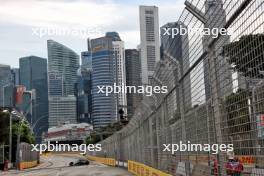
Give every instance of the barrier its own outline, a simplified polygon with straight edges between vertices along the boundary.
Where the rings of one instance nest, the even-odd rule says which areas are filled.
[[[137,176],[171,176],[171,175],[158,170],[143,164],[133,161],[130,161],[129,159],[128,164],[128,171],[136,175]]]
[[[116,160],[112,158],[107,158],[97,157],[91,156],[87,156],[87,159],[95,161],[106,165],[113,166],[115,167],[116,165]]]
[[[30,168],[34,167],[38,165],[38,161],[36,160],[34,161],[24,162],[20,162],[18,165],[19,170],[27,169]]]

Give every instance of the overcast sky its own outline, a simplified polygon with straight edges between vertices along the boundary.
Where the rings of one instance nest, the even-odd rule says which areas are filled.
[[[80,55],[80,51],[85,51],[87,47],[86,40],[87,37],[94,38],[102,36],[106,31],[115,31],[119,33],[122,40],[125,41],[125,48],[136,48],[139,43],[140,34],[139,33],[139,5],[155,5],[159,7],[160,26],[168,22],[177,21],[184,7],[184,0],[0,0],[0,64],[7,64],[17,68],[19,64],[19,58],[30,55],[34,55],[47,58],[47,48],[46,43],[47,39],[53,39],[67,46],[72,49]],[[48,30],[52,32],[57,32],[57,34],[52,34],[40,36],[40,29],[43,33]],[[64,36],[63,31],[68,33]]]

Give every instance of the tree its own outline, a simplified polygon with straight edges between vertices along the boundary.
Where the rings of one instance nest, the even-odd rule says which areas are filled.
[[[117,123],[110,124],[97,130],[97,131],[92,132],[86,139],[86,144],[95,144],[107,138],[112,135],[116,132],[122,129],[123,126],[124,125],[119,122],[115,122]]]
[[[260,73],[260,71],[264,71],[264,54],[263,50],[264,46],[264,34],[258,34],[254,35],[247,35],[243,36],[237,41],[224,46],[223,51],[225,57],[228,57],[228,61],[229,63],[234,65],[234,70],[241,73],[246,77],[257,78],[264,78],[264,75]]]
[[[9,113],[1,112],[0,113],[0,130],[1,128],[0,133],[0,145],[3,144],[8,144],[9,142]]]

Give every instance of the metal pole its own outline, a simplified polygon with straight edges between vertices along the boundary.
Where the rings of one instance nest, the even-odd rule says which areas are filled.
[[[16,158],[16,162],[17,168],[20,161],[20,148],[19,143],[20,145],[20,141],[21,133],[20,135],[21,132],[22,124],[24,121],[24,119],[22,119],[19,123],[18,133],[17,140],[17,145]]]
[[[5,86],[2,87],[2,91],[3,101],[2,100],[3,108],[5,103],[4,102],[5,102],[4,89]]]
[[[12,112],[9,117],[9,123],[10,127],[9,136],[9,162],[12,163]]]

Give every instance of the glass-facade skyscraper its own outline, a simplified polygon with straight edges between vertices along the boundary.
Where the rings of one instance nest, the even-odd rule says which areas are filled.
[[[43,58],[35,56],[30,56],[26,57],[20,58],[19,62],[20,68],[20,84],[25,86],[27,90],[35,90],[35,96],[36,106],[34,107],[36,112],[32,118],[32,123],[35,126],[34,131],[37,136],[41,136],[42,132],[47,130],[48,126],[48,100],[47,67],[47,60]],[[38,137],[36,141],[39,141]]]
[[[0,106],[8,107],[12,106],[13,94],[13,90],[14,84],[13,86],[12,78],[11,69],[9,65],[6,65],[0,64],[0,92],[1,90],[0,97]]]
[[[78,81],[76,85],[77,108],[77,111],[78,121],[82,123],[83,122],[92,123],[92,96],[91,92],[92,80],[92,55],[90,45],[90,41],[88,38],[88,51],[85,51],[81,53],[81,57],[82,63],[78,71]]]
[[[125,52],[126,71],[126,85],[129,86],[141,86],[142,84],[140,77],[141,67],[140,62],[139,51],[135,49],[126,49]],[[136,108],[139,104],[142,98],[143,97],[139,94],[131,93],[127,93],[127,112],[128,118],[131,118]]]
[[[105,126],[117,120],[116,100],[114,93],[107,95],[102,93],[98,93],[98,86],[114,86],[114,79],[113,56],[113,50],[112,39],[108,37],[100,37],[102,38],[91,39],[92,61],[92,70],[93,68],[92,75],[92,110],[93,124],[95,129]]]
[[[74,84],[76,83],[77,79],[77,71],[79,67],[79,55],[69,48],[57,42],[52,40],[48,40],[47,42],[48,52],[48,68],[49,72],[54,72],[59,73],[63,76],[64,82],[64,90],[65,88],[64,94],[65,96],[70,95],[74,95]]]
[[[48,75],[48,82],[49,96],[63,96],[64,94],[64,89],[63,82],[64,84],[63,75],[61,73],[53,72],[49,72]]]
[[[114,83],[119,86],[122,87],[122,86],[126,86],[126,77],[125,56],[124,41],[122,41],[118,33],[116,32],[107,32],[106,35],[106,37],[108,37],[112,39],[113,53],[113,59]],[[116,95],[117,107],[116,107],[118,112],[122,108],[124,112],[126,116],[127,114],[127,100],[126,93],[122,92],[114,94]]]
[[[76,97],[74,97],[75,85],[77,81],[77,71],[79,67],[79,55],[69,48],[57,42],[52,40],[47,40],[48,56],[49,86],[49,127],[56,126],[65,122],[76,123],[77,119],[76,108]]]

